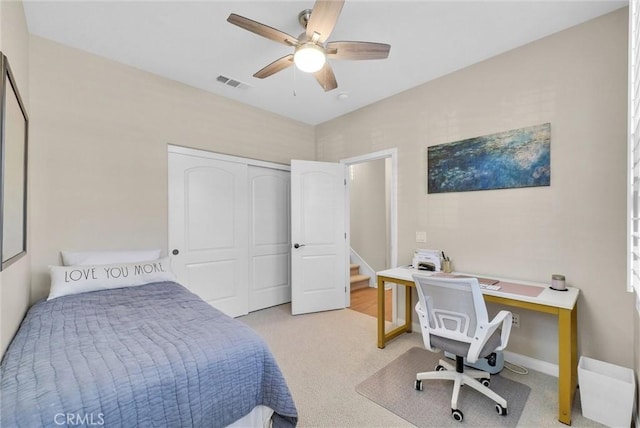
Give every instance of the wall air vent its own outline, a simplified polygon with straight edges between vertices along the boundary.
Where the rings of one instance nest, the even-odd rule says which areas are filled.
[[[239,89],[246,88],[250,87],[249,86],[249,85],[243,82],[221,75],[217,76],[216,81],[225,85],[228,86]]]

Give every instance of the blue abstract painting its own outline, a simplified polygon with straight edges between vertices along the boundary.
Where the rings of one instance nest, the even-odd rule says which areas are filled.
[[[438,193],[543,186],[550,186],[550,123],[539,125],[428,147],[428,193]]]

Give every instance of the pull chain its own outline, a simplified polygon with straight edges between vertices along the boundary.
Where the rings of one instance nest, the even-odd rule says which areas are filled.
[[[293,71],[293,96],[295,97],[297,96],[296,89],[297,73],[295,65],[294,64]]]

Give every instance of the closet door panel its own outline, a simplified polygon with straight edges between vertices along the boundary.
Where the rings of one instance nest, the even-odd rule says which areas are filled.
[[[236,274],[238,268],[236,260],[222,260],[222,261],[199,263],[193,263],[188,266],[187,273],[187,280],[190,290],[198,295],[205,301],[213,302],[218,306],[237,297]],[[212,278],[215,278],[215,284]]]
[[[247,202],[247,165],[207,158],[173,153],[169,153],[169,247],[178,281],[213,306],[233,317],[248,313],[247,230],[248,219]]]
[[[261,291],[276,287],[289,286],[289,256],[288,252],[278,254],[258,256],[253,257],[253,270],[252,274],[254,279],[252,290]]]
[[[290,248],[290,172],[266,168],[249,166],[249,306],[249,311],[257,310],[291,301]]]
[[[234,209],[221,209],[221,205],[228,205],[232,207],[235,205],[235,194],[237,190],[234,184],[235,178],[233,172],[209,167],[197,167],[185,172],[185,188],[188,192],[186,196],[187,234],[187,244],[190,251],[234,249],[236,242],[235,236],[236,229],[234,214]]]

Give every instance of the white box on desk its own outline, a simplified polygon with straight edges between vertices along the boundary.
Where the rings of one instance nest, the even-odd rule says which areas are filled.
[[[587,418],[611,427],[630,427],[635,395],[635,379],[633,370],[605,362],[582,356],[579,361],[578,368],[578,374],[582,413]]]

